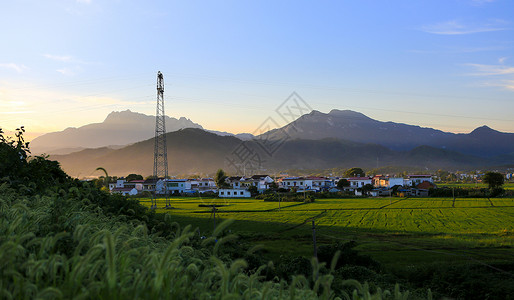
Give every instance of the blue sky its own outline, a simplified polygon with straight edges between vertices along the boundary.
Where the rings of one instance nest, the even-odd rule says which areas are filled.
[[[154,115],[156,94],[155,85],[157,71],[164,73],[165,83],[166,114],[175,117],[185,116],[209,129],[235,132],[253,132],[295,90],[312,108],[325,112],[335,109],[352,109],[382,121],[394,121],[455,132],[468,132],[484,124],[501,131],[514,132],[514,2],[505,0],[385,1],[196,1],[51,0],[42,1],[21,0],[3,2],[0,12],[2,46],[0,50],[0,127],[10,130],[23,124],[33,135],[102,121],[110,111],[129,110]]]

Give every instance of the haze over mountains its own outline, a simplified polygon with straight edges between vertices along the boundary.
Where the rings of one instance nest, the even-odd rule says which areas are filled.
[[[487,127],[480,127],[468,134],[455,134],[429,128],[374,120],[360,113],[351,111],[332,110],[329,114],[314,111],[281,128],[273,130],[244,143],[259,153],[261,161],[259,166],[262,171],[271,172],[290,169],[315,169],[358,166],[366,169],[394,165],[434,170],[439,168],[468,169],[514,164],[514,134],[498,132]],[[65,131],[52,135],[62,146],[75,147],[74,141],[84,142],[81,138],[96,139],[95,144],[112,145],[114,140],[120,143],[128,140],[133,144],[123,147],[104,147],[96,149],[88,149],[65,155],[52,155],[51,158],[60,161],[64,169],[72,176],[90,176],[99,165],[105,168],[113,175],[125,175],[130,173],[151,174],[153,165],[153,140],[152,135],[155,118],[151,116],[126,111],[111,113],[103,123],[87,125],[77,129]],[[180,130],[168,133],[168,157],[171,174],[213,173],[219,168],[228,168],[227,159],[243,141],[229,133],[218,133],[206,132],[202,126],[184,118],[169,120],[167,124],[168,131],[173,131],[173,125]],[[281,143],[281,147],[271,155],[259,150],[263,141],[275,139]],[[126,138],[110,139],[110,135],[115,136],[120,134]],[[146,136],[144,141],[135,141],[136,136]],[[243,134],[246,139],[252,136]],[[144,125],[146,133],[142,130]]]

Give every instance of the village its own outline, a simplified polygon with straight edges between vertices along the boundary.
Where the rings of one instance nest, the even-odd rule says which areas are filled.
[[[317,176],[295,177],[273,177],[269,175],[254,175],[252,176],[238,176],[226,177],[224,187],[218,187],[214,178],[188,179],[179,179],[175,178],[165,179],[158,179],[134,180],[128,181],[124,178],[117,178],[115,182],[109,183],[109,191],[114,194],[120,194],[128,196],[135,196],[143,193],[179,195],[194,195],[207,193],[216,195],[221,198],[248,198],[264,192],[271,189],[283,192],[310,193],[328,192],[333,193],[343,192],[350,195],[378,197],[392,195],[393,191],[402,196],[417,196],[421,197],[428,196],[429,189],[437,188],[432,175],[410,175],[403,177],[396,177],[384,175],[348,177],[323,177]]]

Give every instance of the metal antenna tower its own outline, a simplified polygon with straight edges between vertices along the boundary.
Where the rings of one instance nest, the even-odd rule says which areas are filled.
[[[166,180],[168,176],[168,165],[167,154],[166,133],[165,119],[164,102],[164,83],[163,74],[159,71],[157,74],[157,97],[156,120],[155,134],[154,155],[154,163],[153,174],[156,181],[161,177],[164,181],[164,193],[166,201],[166,208],[170,207],[168,196],[167,185]],[[156,201],[157,186],[154,191],[152,204],[152,208],[157,208]]]

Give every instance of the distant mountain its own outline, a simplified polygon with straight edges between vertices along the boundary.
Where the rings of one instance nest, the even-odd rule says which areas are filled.
[[[218,131],[212,130],[206,130],[209,132],[222,136],[233,136],[238,138],[244,141],[250,140],[254,138],[255,137],[253,134],[247,133],[243,133],[235,134],[227,132]]]
[[[195,173],[212,173],[223,166],[226,155],[240,144],[241,140],[231,136],[221,136],[198,129],[189,128],[167,133],[167,154],[170,174]],[[91,176],[97,167],[104,167],[110,174],[122,176],[132,173],[142,174],[146,176],[151,175],[153,171],[154,139],[152,138],[117,150],[106,148],[88,149],[65,155],[51,155],[50,159],[59,161],[64,170],[71,176],[82,177]]]
[[[425,146],[418,147],[408,151],[396,151],[381,145],[360,143],[331,138],[319,140],[288,140],[275,152],[270,156],[258,151],[260,147],[257,140],[245,141],[245,147],[249,147],[259,154],[262,161],[262,172],[272,173],[278,171],[292,169],[319,169],[341,167],[348,168],[357,166],[367,169],[392,165],[416,167],[422,169],[436,170],[440,168],[449,169],[466,169],[479,168],[494,164],[504,164],[509,162],[510,157],[489,159],[466,155],[453,151]],[[236,171],[226,164],[227,160],[244,141],[232,136],[221,136],[199,129],[188,128],[167,134],[169,170],[170,175],[202,173],[213,174],[218,168],[222,168],[234,175]],[[152,138],[117,150],[104,147],[97,149],[88,149],[65,155],[51,155],[50,158],[59,161],[66,172],[72,176],[83,177],[94,175],[96,167],[103,167],[112,175],[123,176],[132,173],[142,174],[146,176],[152,174],[154,142]]]
[[[426,145],[436,148],[445,149],[482,157],[491,157],[514,152],[514,133],[504,133],[496,131],[486,126],[480,127],[468,134],[456,134],[433,129],[399,123],[378,121],[370,118],[360,113],[348,110],[332,110],[328,114],[315,111],[304,115],[284,127],[272,130],[260,136],[275,139],[281,139],[285,137],[292,139],[311,139],[318,140],[326,138],[335,138],[362,143],[370,143],[382,145],[393,150],[409,150]]]
[[[34,139],[30,144],[32,152],[36,154],[43,153],[58,153],[62,154],[71,152],[86,148],[109,147],[114,148],[148,139],[154,136],[155,124],[155,116],[151,116],[126,110],[127,111],[114,112],[110,113],[102,123],[89,124],[78,128],[68,128],[63,131],[50,133],[41,136]],[[185,128],[203,128],[202,126],[186,118],[182,117],[178,119],[169,117],[166,117],[166,128],[168,132],[176,131]]]

